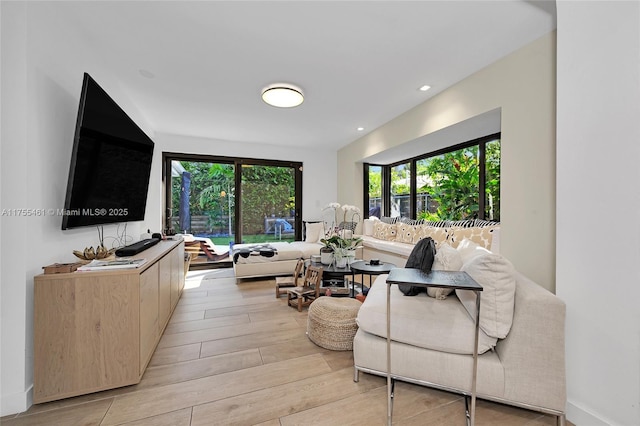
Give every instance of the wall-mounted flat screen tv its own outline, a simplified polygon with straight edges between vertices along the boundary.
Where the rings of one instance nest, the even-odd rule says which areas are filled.
[[[139,221],[144,219],[154,143],[98,84],[85,72],[82,87],[63,214],[62,229],[109,224],[113,223]]]

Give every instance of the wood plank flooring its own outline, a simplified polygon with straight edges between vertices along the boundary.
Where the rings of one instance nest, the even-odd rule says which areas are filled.
[[[2,426],[137,425],[172,426],[221,425],[386,425],[386,382],[384,378],[361,373],[359,383],[353,383],[353,352],[328,351],[317,346],[306,337],[306,310],[300,313],[286,305],[286,298],[276,299],[274,279],[235,281],[232,269],[190,271],[183,294],[141,382],[137,385],[33,406],[25,413],[0,419]],[[397,383],[394,407],[394,423],[400,425],[465,425],[464,400],[457,395],[404,383]],[[555,417],[479,400],[476,417],[476,425],[555,425]]]

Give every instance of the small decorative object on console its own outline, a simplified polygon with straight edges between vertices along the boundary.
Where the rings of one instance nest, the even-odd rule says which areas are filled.
[[[80,262],[75,262],[73,263],[56,263],[49,265],[43,267],[44,273],[45,274],[68,273],[73,272],[84,263]]]
[[[93,246],[86,248],[82,252],[80,251],[74,250],[73,253],[75,256],[83,260],[105,259],[113,255],[116,249],[107,249],[104,245],[104,227],[98,227],[99,246],[94,250]]]
[[[93,246],[86,248],[82,252],[80,251],[74,250],[73,253],[75,256],[83,260],[105,259],[112,255],[115,251],[115,249],[107,250],[102,244],[94,250]]]

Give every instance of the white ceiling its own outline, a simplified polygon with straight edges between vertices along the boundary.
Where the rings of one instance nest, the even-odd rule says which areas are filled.
[[[555,28],[555,3],[514,0],[492,1],[211,1],[63,2],[56,4],[70,22],[95,47],[156,132],[196,136],[208,138],[292,146],[342,147],[502,57],[547,33]],[[305,102],[298,108],[282,109],[267,106],[260,98],[261,88],[280,82],[295,84],[304,90]],[[417,89],[425,83],[433,87],[425,93]],[[362,133],[355,129],[360,126],[366,128]]]

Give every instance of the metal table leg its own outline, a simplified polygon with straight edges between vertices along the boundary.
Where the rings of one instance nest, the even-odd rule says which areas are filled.
[[[471,404],[470,411],[467,407],[467,425],[474,426],[475,421],[476,401],[477,366],[478,358],[479,329],[480,309],[480,303],[481,299],[479,291],[474,291],[476,298],[475,334],[474,340],[473,361],[472,383],[471,388]]]
[[[392,388],[391,367],[391,353],[390,338],[390,292],[391,284],[387,283],[387,334],[386,332],[387,340],[387,411],[388,425],[391,426],[392,424],[392,406],[393,402],[392,398],[393,392]]]

